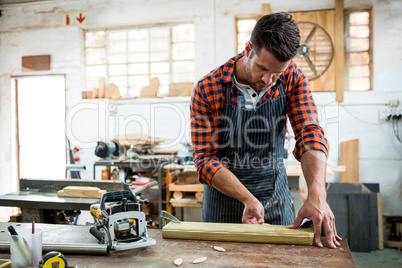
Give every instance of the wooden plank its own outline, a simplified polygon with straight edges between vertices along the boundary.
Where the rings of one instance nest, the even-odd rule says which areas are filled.
[[[9,259],[0,259],[0,268],[9,268],[13,267],[11,265],[11,260]]]
[[[382,197],[381,193],[377,193],[377,201],[378,227],[378,244],[379,242],[378,248],[381,250],[385,249],[384,248],[383,229],[383,224],[382,205]]]
[[[202,201],[197,200],[196,198],[183,198],[179,199],[173,198],[169,200],[172,207],[186,207],[201,208],[202,206]]]
[[[356,139],[355,140],[351,140],[347,141],[341,143],[341,165],[345,165],[346,167],[346,171],[342,173],[341,174],[341,182],[359,183],[359,141],[360,140]]]
[[[68,186],[57,192],[57,195],[63,197],[83,197],[96,198],[100,198],[104,192],[105,194],[107,190],[101,190],[97,187],[74,186]]]
[[[384,242],[384,246],[390,248],[402,248],[402,241],[397,241],[385,240]]]
[[[119,89],[117,85],[113,83],[111,83],[107,85],[105,91],[105,98],[110,99],[117,99],[121,98],[120,90]]]
[[[270,4],[269,3],[265,3],[263,4],[262,5],[262,16],[270,14],[271,12]]]
[[[171,222],[162,228],[162,234],[163,238],[189,239],[200,240],[225,241],[246,242],[284,244],[313,245],[314,232],[313,228],[299,229],[290,229],[286,226],[279,225],[259,224],[243,224],[221,223],[195,222],[187,222],[175,223]]]
[[[361,193],[362,191],[362,184],[358,183],[340,183],[335,182],[331,183],[327,183],[326,186],[326,191],[329,193]]]
[[[22,72],[42,71],[46,71],[50,70],[50,55],[40,55],[36,56],[23,56],[22,59]]]
[[[377,250],[379,246],[379,237],[378,216],[378,210],[377,197],[377,193],[369,193],[367,195],[369,199],[369,214],[367,217],[368,222],[369,220],[370,228],[370,238],[371,250]]]
[[[106,86],[105,78],[99,78],[99,90],[98,97],[101,98],[105,98]]]
[[[141,90],[140,93],[140,97],[157,97],[158,89],[159,89],[160,81],[158,77],[155,77],[151,79],[148,86],[144,86]]]
[[[170,83],[169,86],[169,92],[168,96],[191,96],[191,95],[194,85],[193,83]]]
[[[173,183],[169,185],[169,190],[172,191],[193,192],[202,192],[204,188],[204,185],[202,184],[181,184]]]
[[[334,49],[335,69],[335,79],[336,99],[339,103],[344,101],[344,41],[344,0],[335,0],[335,19],[334,21],[335,29]]]

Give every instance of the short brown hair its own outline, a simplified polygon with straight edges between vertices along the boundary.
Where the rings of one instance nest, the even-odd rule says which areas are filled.
[[[277,60],[283,62],[290,60],[296,55],[300,45],[300,33],[297,25],[290,14],[280,12],[282,13],[275,13],[263,16],[259,19],[254,28],[251,37],[251,42],[253,50],[258,56],[262,48],[265,48],[268,52],[272,53]]]

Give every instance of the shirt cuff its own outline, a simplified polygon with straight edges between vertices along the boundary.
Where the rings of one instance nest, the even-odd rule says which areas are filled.
[[[306,151],[313,150],[322,151],[326,156],[328,159],[329,151],[329,145],[327,139],[322,135],[321,134],[317,136],[317,134],[307,134],[304,139],[300,139],[300,140],[296,142],[295,148],[293,152],[294,157],[299,161],[300,161],[302,156]]]
[[[223,162],[216,160],[212,160],[209,159],[205,160],[201,160],[196,163],[198,175],[200,183],[208,185],[211,185],[211,181],[213,177],[218,170],[223,167],[227,167],[227,164]]]

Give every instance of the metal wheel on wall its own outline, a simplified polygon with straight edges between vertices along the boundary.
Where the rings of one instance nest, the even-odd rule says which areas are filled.
[[[310,81],[319,78],[328,68],[331,64],[334,54],[334,50],[332,41],[328,33],[320,26],[314,23],[308,22],[297,22],[300,31],[301,41],[301,45],[296,56],[294,60],[298,65],[304,72]]]

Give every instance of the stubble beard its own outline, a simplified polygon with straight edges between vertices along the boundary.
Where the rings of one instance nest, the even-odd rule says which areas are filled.
[[[245,65],[245,69],[246,77],[247,81],[251,88],[252,88],[257,92],[262,91],[258,89],[256,84],[253,81],[252,75],[249,67],[250,63],[249,65],[249,58],[248,58]]]

